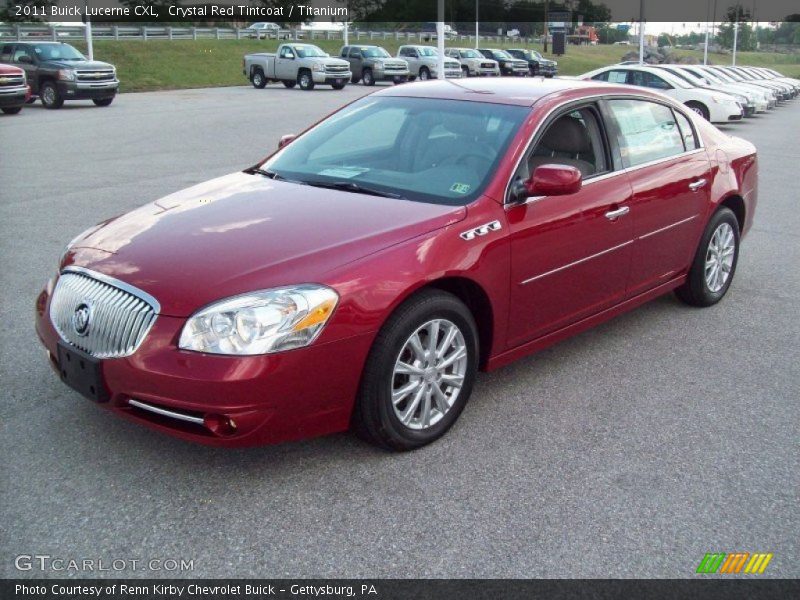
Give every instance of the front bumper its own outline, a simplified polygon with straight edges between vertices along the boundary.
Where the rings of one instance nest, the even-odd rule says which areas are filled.
[[[347,429],[363,366],[374,335],[370,333],[277,354],[246,357],[219,356],[179,350],[176,343],[186,319],[159,315],[137,352],[128,357],[102,360],[100,366],[109,400],[98,405],[130,420],[183,439],[209,445],[235,447],[276,443],[321,435]],[[39,295],[36,305],[36,331],[47,352],[52,368],[59,373],[57,342],[60,338],[49,318],[50,295],[54,285],[52,281]],[[230,419],[236,426],[232,429],[218,426]]]
[[[12,88],[0,88],[0,107],[7,108],[20,106],[24,105],[26,101],[30,96],[30,88],[26,85]]]
[[[408,69],[402,70],[377,70],[372,71],[376,81],[406,81],[410,78],[411,74]]]
[[[344,84],[350,82],[352,75],[351,71],[333,73],[327,72],[322,72],[312,71],[312,78],[315,83],[332,85],[333,84]]]
[[[102,99],[116,96],[119,86],[119,80],[115,80],[104,82],[87,82],[65,81],[59,81],[57,85],[60,95],[66,100],[77,100]]]

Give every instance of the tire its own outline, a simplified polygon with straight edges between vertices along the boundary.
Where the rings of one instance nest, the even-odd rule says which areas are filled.
[[[695,101],[690,101],[685,103],[688,108],[708,121],[710,120],[710,113],[707,107],[703,104],[699,102]]]
[[[111,98],[95,99],[93,101],[94,104],[99,107],[105,107],[110,106],[114,99],[112,96]]]
[[[45,81],[40,88],[40,96],[43,106],[48,109],[57,109],[63,107],[64,100],[62,96],[61,96],[55,83],[51,81]]]
[[[364,69],[362,73],[362,77],[363,85],[368,86],[375,86],[375,80],[371,69]]]
[[[300,88],[305,91],[310,91],[314,89],[315,85],[311,72],[306,69],[303,69],[298,73],[297,78],[297,82]]]
[[[283,80],[282,82],[285,87],[289,89],[293,89],[297,84],[297,82],[296,81],[288,80]]]
[[[267,80],[262,70],[261,69],[257,69],[252,72],[251,77],[251,82],[254,88],[263,89],[267,84]]]
[[[431,74],[428,68],[426,67],[421,67],[419,71],[419,79],[423,81],[425,81],[431,79]]]
[[[354,75],[351,78],[351,83],[356,84],[357,84],[360,82],[361,78]]]
[[[5,114],[11,115],[18,114],[22,109],[21,105],[16,107],[6,107],[2,108],[2,112]]]
[[[456,296],[439,290],[424,290],[403,303],[390,317],[379,332],[367,359],[353,416],[353,426],[358,435],[373,444],[394,451],[412,450],[433,442],[444,434],[458,418],[470,396],[478,367],[478,338],[476,324],[470,311]],[[452,329],[456,330],[449,345],[440,349],[445,360],[453,360],[440,371],[433,366],[425,367],[427,360],[412,349],[412,337],[427,348],[431,332],[437,331],[438,345],[444,345]],[[417,371],[418,375],[396,372],[396,365],[401,360]],[[436,379],[442,375],[461,382],[460,387]],[[391,398],[404,388],[407,392],[394,402]]]
[[[464,66],[462,66],[462,78],[467,78],[470,76],[468,67]]]
[[[733,212],[726,207],[720,207],[711,218],[704,232],[684,284],[675,290],[676,296],[687,304],[699,307],[706,307],[717,303],[724,297],[730,286],[737,266],[740,240],[739,224]],[[720,273],[719,278],[714,277],[714,273]]]
[[[331,84],[331,87],[335,90],[341,90],[345,88],[346,87],[346,83],[343,83],[339,84]]]
[[[37,98],[36,96],[31,96],[26,102],[26,104],[32,104],[36,102]]]

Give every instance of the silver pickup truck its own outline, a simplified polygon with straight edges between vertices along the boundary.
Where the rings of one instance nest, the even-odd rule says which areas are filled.
[[[331,85],[335,90],[343,89],[352,77],[349,63],[344,60],[331,57],[315,45],[299,43],[287,43],[279,46],[277,53],[256,53],[245,55],[243,61],[243,73],[256,88],[264,88],[269,81],[281,81],[288,89],[297,85],[304,90],[312,90],[316,84]]]

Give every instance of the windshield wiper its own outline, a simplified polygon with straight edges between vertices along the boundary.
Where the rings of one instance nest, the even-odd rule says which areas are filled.
[[[307,185],[307,182],[287,178],[273,171],[264,169],[256,168],[252,168],[245,171],[246,173],[251,174],[255,174],[264,176],[274,180],[303,185]]]
[[[378,190],[376,189],[362,186],[354,182],[344,181],[338,181],[334,182],[306,182],[308,185],[321,188],[334,189],[356,193],[396,199],[405,199],[400,194]]]

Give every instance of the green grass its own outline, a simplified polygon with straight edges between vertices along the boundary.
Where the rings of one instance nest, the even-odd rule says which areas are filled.
[[[203,40],[145,41],[135,40],[119,41],[102,40],[94,42],[94,55],[96,59],[116,64],[124,92],[240,85],[246,83],[241,66],[243,55],[250,52],[275,51],[278,45],[277,40]],[[597,46],[569,46],[565,56],[557,57],[560,74],[577,75],[599,67],[618,62],[626,52],[635,51],[635,47],[601,45]],[[773,67],[788,76],[800,78],[800,56],[769,53],[743,52],[738,55],[737,63]],[[338,53],[342,42],[318,40],[314,43],[333,55]],[[711,54],[709,60],[716,64],[730,64],[730,55]],[[392,54],[397,53],[398,41],[379,42]],[[690,55],[702,61],[702,52],[679,50],[677,54],[685,56]],[[520,44],[504,44],[508,48]],[[76,44],[81,50],[85,50],[82,44]]]

